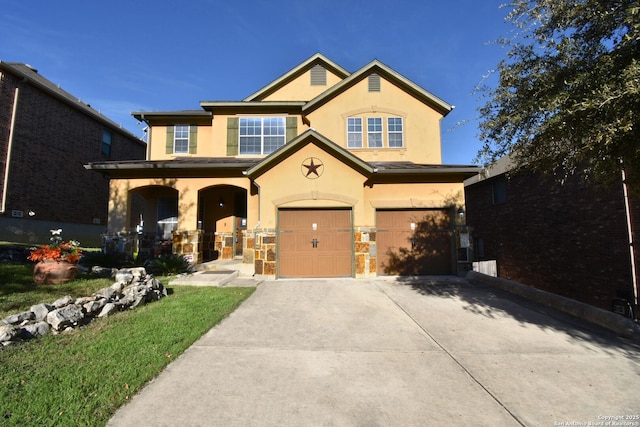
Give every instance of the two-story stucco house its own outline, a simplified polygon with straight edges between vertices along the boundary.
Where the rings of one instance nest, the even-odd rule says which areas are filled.
[[[145,236],[150,232],[156,240],[171,239],[174,253],[185,254],[197,262],[213,259],[239,257],[254,266],[256,275],[270,277],[370,277],[381,274],[456,274],[460,240],[456,234],[457,210],[463,206],[463,180],[478,173],[478,167],[441,164],[440,121],[453,107],[377,60],[352,73],[318,53],[241,101],[201,101],[199,110],[131,113],[151,127],[146,161],[96,162],[85,166],[111,178],[112,203],[108,228],[114,232],[131,230],[143,221]],[[407,269],[418,248],[422,251],[422,261]]]

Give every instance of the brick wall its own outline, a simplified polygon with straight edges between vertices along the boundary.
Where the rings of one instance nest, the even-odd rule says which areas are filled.
[[[632,295],[632,283],[629,249],[621,183],[608,189],[588,184],[573,176],[562,185],[554,181],[538,177],[517,175],[507,178],[503,175],[465,187],[465,194],[468,226],[472,227],[476,249],[475,254],[476,260],[497,259],[499,276],[609,310],[616,295]],[[506,203],[493,204],[492,187],[499,179],[506,179]],[[640,219],[638,199],[633,201],[636,225]]]
[[[28,82],[19,82],[18,77],[4,72],[0,88],[0,163],[5,161],[8,138],[8,129],[16,86],[20,88],[17,108],[5,215],[11,215],[12,210],[24,211],[25,221],[34,220],[93,224],[95,218],[106,227],[109,195],[108,179],[94,172],[85,170],[83,165],[92,161],[139,159],[145,159],[145,146],[129,135],[107,125],[62,101]],[[112,137],[111,157],[106,157],[101,153],[103,130],[111,131]],[[28,211],[36,212],[33,217],[28,217]]]

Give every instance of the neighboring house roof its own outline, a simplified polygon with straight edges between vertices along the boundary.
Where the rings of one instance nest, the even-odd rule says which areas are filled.
[[[379,61],[374,60],[315,98],[305,104],[302,110],[304,114],[308,114],[318,108],[372,74],[378,74],[400,87],[417,99],[430,106],[440,113],[446,115],[453,110],[454,106],[447,103]]]
[[[251,95],[244,99],[244,101],[259,101],[276,91],[314,66],[320,64],[326,69],[343,78],[350,76],[349,72],[321,54],[317,53],[283,75]]]
[[[53,83],[40,75],[36,69],[24,63],[0,61],[0,71],[4,70],[18,76],[52,96],[100,122],[106,126],[140,142],[140,144],[145,145],[144,141],[118,124],[91,107],[91,106]]]
[[[464,186],[466,187],[496,176],[503,175],[510,171],[514,168],[514,164],[513,160],[509,154],[497,160],[491,165],[485,168],[481,168],[478,173],[474,176],[469,178],[464,181]]]

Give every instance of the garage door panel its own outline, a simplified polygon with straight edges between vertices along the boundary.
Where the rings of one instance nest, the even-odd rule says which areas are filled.
[[[279,213],[279,277],[349,277],[352,273],[352,235],[351,210],[299,209],[281,209]]]
[[[451,274],[452,268],[451,223],[447,210],[439,209],[428,209],[424,210],[392,210],[376,212],[378,270],[378,274],[408,275],[443,274]]]

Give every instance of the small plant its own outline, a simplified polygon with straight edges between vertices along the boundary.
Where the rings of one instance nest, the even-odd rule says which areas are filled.
[[[58,229],[56,230],[50,230],[51,234],[50,241],[52,242],[48,245],[43,245],[37,248],[31,250],[28,260],[36,262],[48,260],[61,261],[65,261],[76,264],[82,255],[82,252],[79,247],[79,242],[72,240],[67,242],[63,241],[61,235],[63,229]]]
[[[148,261],[146,265],[146,269],[153,274],[158,275],[173,275],[188,272],[191,266],[190,264],[183,255],[172,254],[170,255],[163,255],[157,258]]]

